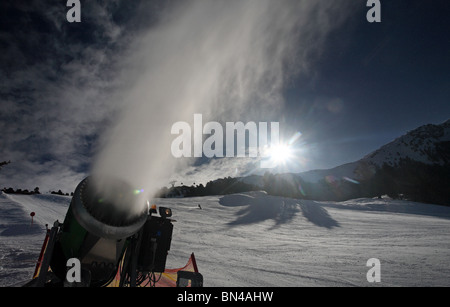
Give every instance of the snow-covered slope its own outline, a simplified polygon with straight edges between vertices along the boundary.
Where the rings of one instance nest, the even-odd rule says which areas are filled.
[[[70,202],[71,198],[69,197],[54,195],[7,195],[0,191],[0,286],[20,284],[31,278],[45,235],[46,223],[51,227],[56,220],[63,221],[66,212]],[[30,212],[36,212],[33,220],[33,224],[31,224]]]
[[[199,269],[204,276],[205,286],[390,286],[450,286],[450,208],[388,199],[360,199],[343,202],[320,202],[299,200],[270,196],[261,191],[250,193],[192,198],[154,199],[155,204],[172,208],[175,220],[172,244],[167,261],[167,266],[173,268],[184,266],[190,254],[195,253]],[[51,223],[55,219],[63,220],[71,198],[51,195],[15,196],[1,194],[0,202],[0,286],[16,285],[27,281],[32,274],[44,236],[45,223]],[[381,265],[381,284],[369,284],[365,276],[369,269],[366,265],[368,258],[379,258]],[[29,211],[36,211],[35,226],[30,227]]]

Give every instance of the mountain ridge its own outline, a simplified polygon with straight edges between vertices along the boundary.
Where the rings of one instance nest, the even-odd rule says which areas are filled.
[[[363,179],[358,172],[361,167],[370,168],[380,168],[385,164],[396,168],[402,161],[410,160],[426,164],[432,164],[445,165],[450,164],[450,119],[440,124],[426,124],[414,129],[386,144],[356,161],[340,165],[332,168],[312,170],[295,174],[308,182],[316,182],[329,176],[337,178],[347,178],[355,180]]]
[[[450,155],[447,148],[442,148],[443,143],[450,142],[450,119],[439,125],[431,124],[423,125],[399,137],[362,158],[364,160],[375,165],[380,166],[385,163],[394,166],[402,159],[406,158],[427,164],[446,164],[450,163]]]

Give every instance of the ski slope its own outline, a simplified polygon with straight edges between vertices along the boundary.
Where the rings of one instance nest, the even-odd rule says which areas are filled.
[[[31,278],[45,235],[46,223],[51,227],[56,220],[63,221],[70,202],[70,197],[55,195],[8,195],[0,192],[0,286],[13,286],[22,284]],[[32,226],[30,212],[35,212]]]
[[[270,196],[262,192],[191,198],[155,199],[152,203],[172,208],[175,221],[172,243],[167,262],[167,268],[184,267],[191,253],[195,253],[199,270],[203,274],[205,286],[221,287],[226,286],[249,287],[296,286],[450,286],[450,208],[440,206],[388,199],[359,199],[343,202],[320,202],[299,200]],[[0,194],[0,286],[16,286],[27,282],[33,273],[44,236],[46,223],[51,225],[55,220],[63,221],[71,197],[52,195],[12,195]],[[368,283],[366,276],[369,269],[366,265],[369,258],[379,258],[381,266],[381,283]],[[32,227],[29,214],[32,210],[36,213]]]

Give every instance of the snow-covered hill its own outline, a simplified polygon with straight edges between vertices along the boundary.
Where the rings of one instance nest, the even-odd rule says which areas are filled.
[[[384,162],[394,167],[403,159],[409,159],[427,164],[446,164],[450,163],[450,120],[438,125],[431,124],[422,126],[398,138],[363,158],[363,160],[374,165],[381,166]]]
[[[172,243],[166,266],[174,268],[184,266],[191,253],[195,253],[199,269],[204,276],[205,286],[405,286],[450,286],[450,208],[446,207],[387,199],[359,199],[343,202],[320,202],[299,200],[270,196],[261,191],[250,193],[192,198],[154,199],[155,204],[172,208],[175,220]],[[63,220],[70,201],[70,197],[50,195],[12,195],[0,194],[0,286],[19,285],[27,281],[32,275],[44,236],[45,224],[58,219]],[[367,281],[366,275],[369,268],[366,264],[369,258],[379,258],[381,265],[381,284],[372,284]],[[34,227],[30,226],[31,218],[28,214],[32,211],[36,212]]]
[[[23,282],[30,279],[34,271],[34,267],[38,257],[45,235],[46,223],[51,227],[56,220],[63,221],[65,215],[71,199],[70,197],[54,195],[10,195],[0,192],[0,286],[23,284]],[[36,212],[33,220],[33,224],[31,224],[30,212]]]

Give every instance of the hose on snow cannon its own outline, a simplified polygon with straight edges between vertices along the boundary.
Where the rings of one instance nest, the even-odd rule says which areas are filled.
[[[116,276],[120,262],[122,262],[123,279],[136,276],[137,272],[160,271],[164,270],[167,254],[170,247],[173,226],[167,216],[168,208],[162,208],[165,216],[158,217],[152,216],[147,202],[143,201],[138,193],[127,183],[121,180],[100,178],[90,176],[80,182],[76,188],[62,226],[56,236],[50,262],[51,271],[56,275],[59,280],[65,280],[67,269],[66,264],[68,259],[77,258],[81,264],[83,279],[87,281],[87,286],[102,286],[109,283]]]

